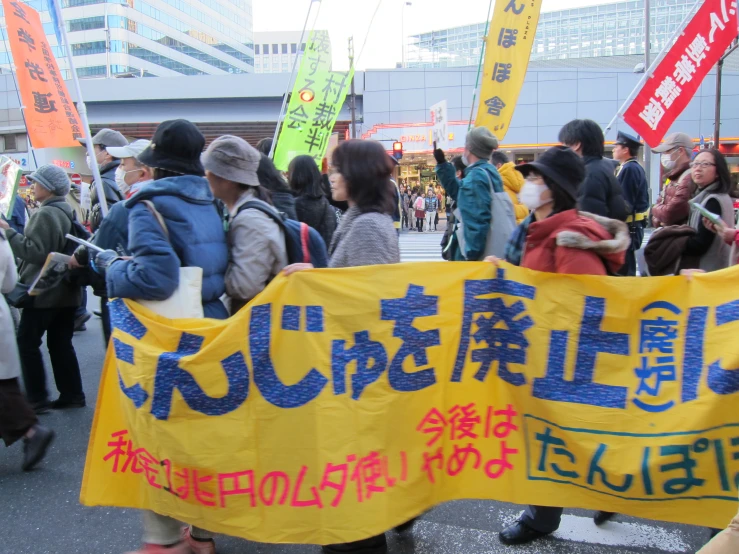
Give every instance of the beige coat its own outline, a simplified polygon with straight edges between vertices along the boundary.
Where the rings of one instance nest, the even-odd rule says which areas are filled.
[[[249,201],[256,200],[252,191],[248,189],[230,211],[231,220],[228,233],[229,262],[225,277],[226,294],[231,298],[231,314],[236,313],[241,307],[264,289],[267,285],[287,264],[287,254],[284,233],[269,216],[255,209],[246,209],[238,213],[238,208]]]
[[[0,294],[0,351],[2,355],[0,359],[0,380],[16,378],[20,376],[20,362],[17,345],[14,322],[8,305],[4,297]],[[14,257],[9,244],[5,237],[4,231],[0,229],[0,292],[6,294],[13,290],[18,278]]]

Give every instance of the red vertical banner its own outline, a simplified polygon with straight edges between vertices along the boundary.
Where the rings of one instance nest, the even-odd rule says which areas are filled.
[[[688,105],[703,80],[738,35],[737,0],[704,0],[703,4],[691,20],[675,43],[653,72],[624,114],[623,119],[653,148],[658,145],[676,119]]]
[[[66,85],[61,78],[58,66],[50,48],[38,13],[26,4],[18,0],[2,0],[11,52],[16,68],[16,74],[24,109],[24,115],[28,133],[34,148],[52,148],[78,146],[77,138],[84,136],[76,108],[70,99]]]

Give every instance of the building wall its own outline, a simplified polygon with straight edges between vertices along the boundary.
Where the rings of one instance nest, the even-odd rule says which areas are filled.
[[[252,0],[85,0],[61,0],[63,15],[79,77],[89,78],[124,75],[129,76],[173,76],[253,72]],[[59,45],[54,30],[47,0],[26,0],[27,4],[39,12],[50,44],[65,79],[70,77],[64,50]],[[5,41],[0,46],[0,65],[10,63]]]
[[[530,69],[527,74],[510,127],[503,144],[521,147],[532,147],[556,144],[559,130],[564,123],[576,118],[591,118],[605,128],[642,76],[625,69],[564,68],[560,69]],[[389,141],[405,136],[428,135],[430,120],[429,106],[447,99],[449,121],[458,122],[449,129],[455,134],[453,147],[463,147],[476,76],[476,68],[448,68],[444,69],[406,69],[365,72],[362,131],[366,137]],[[686,132],[697,139],[701,134],[709,138],[714,132],[715,74],[709,74],[686,109],[676,121],[671,130]],[[739,72],[725,71],[723,76],[721,112],[721,135],[727,139],[739,136]],[[417,140],[405,146],[407,151],[429,151],[430,141]],[[634,131],[619,119],[607,137],[613,140],[618,130]]]
[[[254,67],[256,73],[291,73],[296,57],[301,58],[307,39],[307,32],[301,43],[301,31],[293,31],[289,32],[254,32],[254,44],[255,60]]]
[[[531,61],[644,54],[644,0],[631,0],[587,7],[542,13],[532,47]],[[407,49],[407,67],[456,67],[477,65],[485,34],[486,22],[476,24],[432,31],[409,37]],[[695,0],[651,0],[650,11],[651,51],[658,52],[663,48],[695,3]]]

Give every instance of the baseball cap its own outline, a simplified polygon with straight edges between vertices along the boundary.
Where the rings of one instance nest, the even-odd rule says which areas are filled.
[[[667,136],[662,144],[652,150],[655,153],[663,153],[678,147],[683,147],[689,152],[693,150],[694,144],[691,138],[687,133],[677,132]]]
[[[121,159],[133,157],[135,158],[145,150],[150,144],[149,140],[139,139],[125,146],[115,147],[107,147],[106,149],[111,156]]]
[[[109,147],[121,147],[127,145],[128,142],[123,135],[119,132],[109,128],[102,128],[97,134],[92,137],[92,144],[101,146],[107,149]],[[83,138],[77,140],[84,146],[87,144],[87,139]]]

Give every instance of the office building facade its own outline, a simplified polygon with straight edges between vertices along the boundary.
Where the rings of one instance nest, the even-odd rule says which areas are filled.
[[[289,32],[254,32],[254,50],[255,56],[254,67],[256,73],[291,73],[295,60],[300,58],[309,34],[301,38],[301,31]]]
[[[643,54],[645,50],[644,21],[644,0],[631,0],[594,6],[549,12],[541,14],[532,49],[531,61],[554,60]],[[486,27],[486,22],[476,24],[432,31],[408,37],[406,63],[407,67],[456,67],[478,65]],[[650,39],[652,52],[659,52],[666,44],[695,3],[694,0],[652,0],[650,6]]]
[[[62,12],[78,75],[83,78],[215,75],[254,72],[252,0],[59,0],[62,4]],[[25,0],[27,4],[39,12],[50,44],[65,79],[70,77],[66,53],[57,40],[47,0]],[[10,62],[7,41],[0,43],[0,64],[7,67]]]

